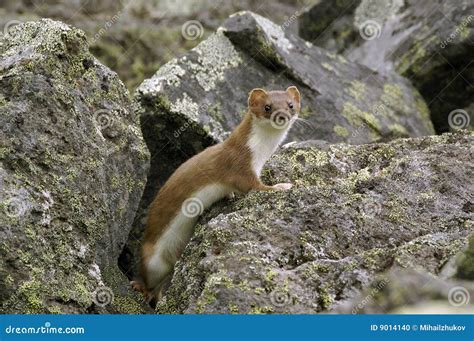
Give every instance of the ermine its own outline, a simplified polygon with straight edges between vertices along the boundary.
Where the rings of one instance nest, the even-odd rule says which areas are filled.
[[[161,299],[165,284],[169,281],[174,266],[192,236],[194,227],[200,214],[217,201],[236,192],[246,193],[252,190],[289,190],[293,185],[289,183],[281,183],[271,186],[263,184],[260,179],[260,173],[265,163],[283,141],[292,125],[296,121],[301,108],[299,91],[294,85],[283,91],[266,91],[259,88],[251,90],[248,100],[248,110],[242,121],[224,142],[210,147],[186,161],[175,171],[160,190],[148,209],[147,224],[141,250],[140,274],[142,281],[131,282],[134,288],[142,292],[148,298]]]

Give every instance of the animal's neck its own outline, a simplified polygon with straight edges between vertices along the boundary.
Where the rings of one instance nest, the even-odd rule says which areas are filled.
[[[261,171],[265,163],[275,151],[281,142],[284,140],[291,125],[289,125],[281,129],[274,128],[270,124],[266,125],[259,124],[256,119],[248,112],[242,121],[239,125],[225,142],[229,147],[235,150],[250,150],[250,165],[257,176],[260,176]]]
[[[271,156],[286,137],[289,127],[290,126],[279,129],[275,128],[270,125],[261,125],[254,119],[251,123],[251,129],[248,138],[247,145],[251,152],[252,158],[252,168],[258,177],[260,174],[265,163]]]
[[[239,149],[246,148],[247,140],[252,128],[252,118],[250,113],[247,113],[244,117],[240,124],[237,126],[229,137],[225,142],[229,146]]]

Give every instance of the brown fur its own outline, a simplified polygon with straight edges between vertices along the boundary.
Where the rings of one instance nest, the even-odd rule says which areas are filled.
[[[268,186],[262,183],[251,167],[252,154],[247,144],[254,116],[270,118],[270,113],[264,111],[265,105],[271,105],[275,110],[279,108],[288,109],[288,103],[292,102],[294,107],[291,111],[296,114],[300,109],[299,91],[293,86],[284,91],[273,91],[268,93],[261,89],[254,89],[251,93],[248,101],[249,109],[243,120],[227,140],[217,145],[209,147],[185,162],[176,170],[161,189],[149,207],[146,229],[142,249],[142,255],[140,273],[146,285],[135,285],[136,289],[148,292],[145,266],[153,254],[155,245],[170,223],[180,210],[183,203],[193,193],[208,184],[215,183],[221,183],[233,188],[237,191],[245,193],[251,190],[274,190],[274,186]]]

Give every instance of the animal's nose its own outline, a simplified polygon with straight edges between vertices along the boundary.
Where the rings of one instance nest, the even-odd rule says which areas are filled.
[[[293,114],[288,111],[289,110],[285,110],[279,109],[281,110],[276,110],[272,113],[271,118],[272,126],[277,129],[282,129],[287,127],[291,123]]]
[[[285,109],[278,109],[273,112],[272,116],[277,117],[291,117],[292,115],[293,114],[289,111]]]

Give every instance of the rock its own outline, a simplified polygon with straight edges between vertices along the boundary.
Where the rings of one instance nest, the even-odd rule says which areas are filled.
[[[330,51],[343,54],[345,49],[358,39],[358,32],[354,31],[353,15],[355,10],[359,5],[362,0],[351,0],[329,1],[322,0],[318,2],[304,12],[299,18],[299,35],[304,39],[311,42],[317,46],[321,46]]]
[[[392,142],[354,146],[345,144],[331,145],[317,142],[291,145],[270,159],[264,172],[265,183],[291,182],[295,186],[287,192],[255,192],[230,202],[223,202],[204,214],[196,228],[195,234],[176,267],[170,289],[158,306],[159,313],[313,313],[327,311],[354,297],[380,274],[396,267],[422,270],[436,276],[451,258],[466,247],[468,236],[474,232],[473,193],[473,151],[474,133],[463,132],[413,139],[398,139]]]
[[[128,269],[134,258],[133,254],[142,233],[146,209],[159,188],[181,163],[210,145],[225,139],[241,119],[246,110],[248,93],[252,88],[261,87],[283,89],[292,84],[297,85],[302,93],[303,107],[301,116],[306,120],[292,129],[289,139],[302,140],[318,138],[333,142],[365,143],[401,137],[428,135],[434,133],[425,103],[409,82],[394,73],[382,77],[366,68],[307,43],[268,20],[250,12],[241,12],[230,17],[218,31],[187,54],[166,64],[151,78],[144,81],[137,91],[136,97],[141,106],[141,123],[144,136],[152,156],[151,169],[144,195],[128,246],[123,255],[121,264]]]
[[[297,33],[298,19],[304,5],[298,2],[285,0],[258,2],[251,0],[228,1],[196,0],[188,0],[184,2],[168,1],[104,0],[97,1],[83,0],[29,0],[27,1],[2,1],[0,8],[0,25],[2,29],[11,21],[34,21],[43,18],[52,18],[81,29],[86,33],[91,51],[102,63],[116,72],[129,90],[134,91],[143,80],[150,77],[161,66],[175,56],[183,54],[205,39],[231,14],[246,9],[258,12],[276,22],[280,22],[285,29]],[[194,33],[185,37],[184,32]],[[185,27],[195,28],[190,30]]]
[[[84,33],[60,22],[45,19],[41,21],[24,23],[11,28],[0,39],[0,125],[1,129],[0,166],[0,313],[45,313],[138,312],[144,310],[136,296],[128,291],[126,278],[117,267],[117,259],[126,240],[145,184],[148,169],[149,155],[141,134],[133,103],[127,90],[116,74],[98,62],[89,52]]]
[[[428,273],[411,269],[405,269],[395,268],[388,272],[380,275],[359,295],[355,298],[338,306],[333,312],[347,314],[384,314],[388,313],[401,314],[471,314],[474,308],[474,303],[471,299],[474,295],[474,286],[473,282],[444,281]]]
[[[456,270],[456,277],[463,279],[470,280],[474,280],[474,235],[472,235],[470,239],[469,245],[467,249],[460,256],[458,262],[458,266]],[[474,208],[471,201],[470,205],[466,206],[466,210],[473,212]]]
[[[327,0],[319,3],[300,17],[300,32],[307,39],[314,42],[318,45],[338,53],[343,53],[349,60],[359,62],[382,74],[395,70],[412,81],[429,105],[435,127],[439,133],[459,128],[471,128],[474,117],[473,97],[474,93],[473,58],[474,60],[474,2],[467,0],[461,0],[440,2],[425,0],[365,0],[353,2],[357,7],[348,5],[351,1],[341,3],[341,18],[334,21],[318,20],[334,6],[332,1]],[[457,120],[451,120],[449,114],[455,110],[464,110]],[[311,29],[317,25],[317,30]]]

